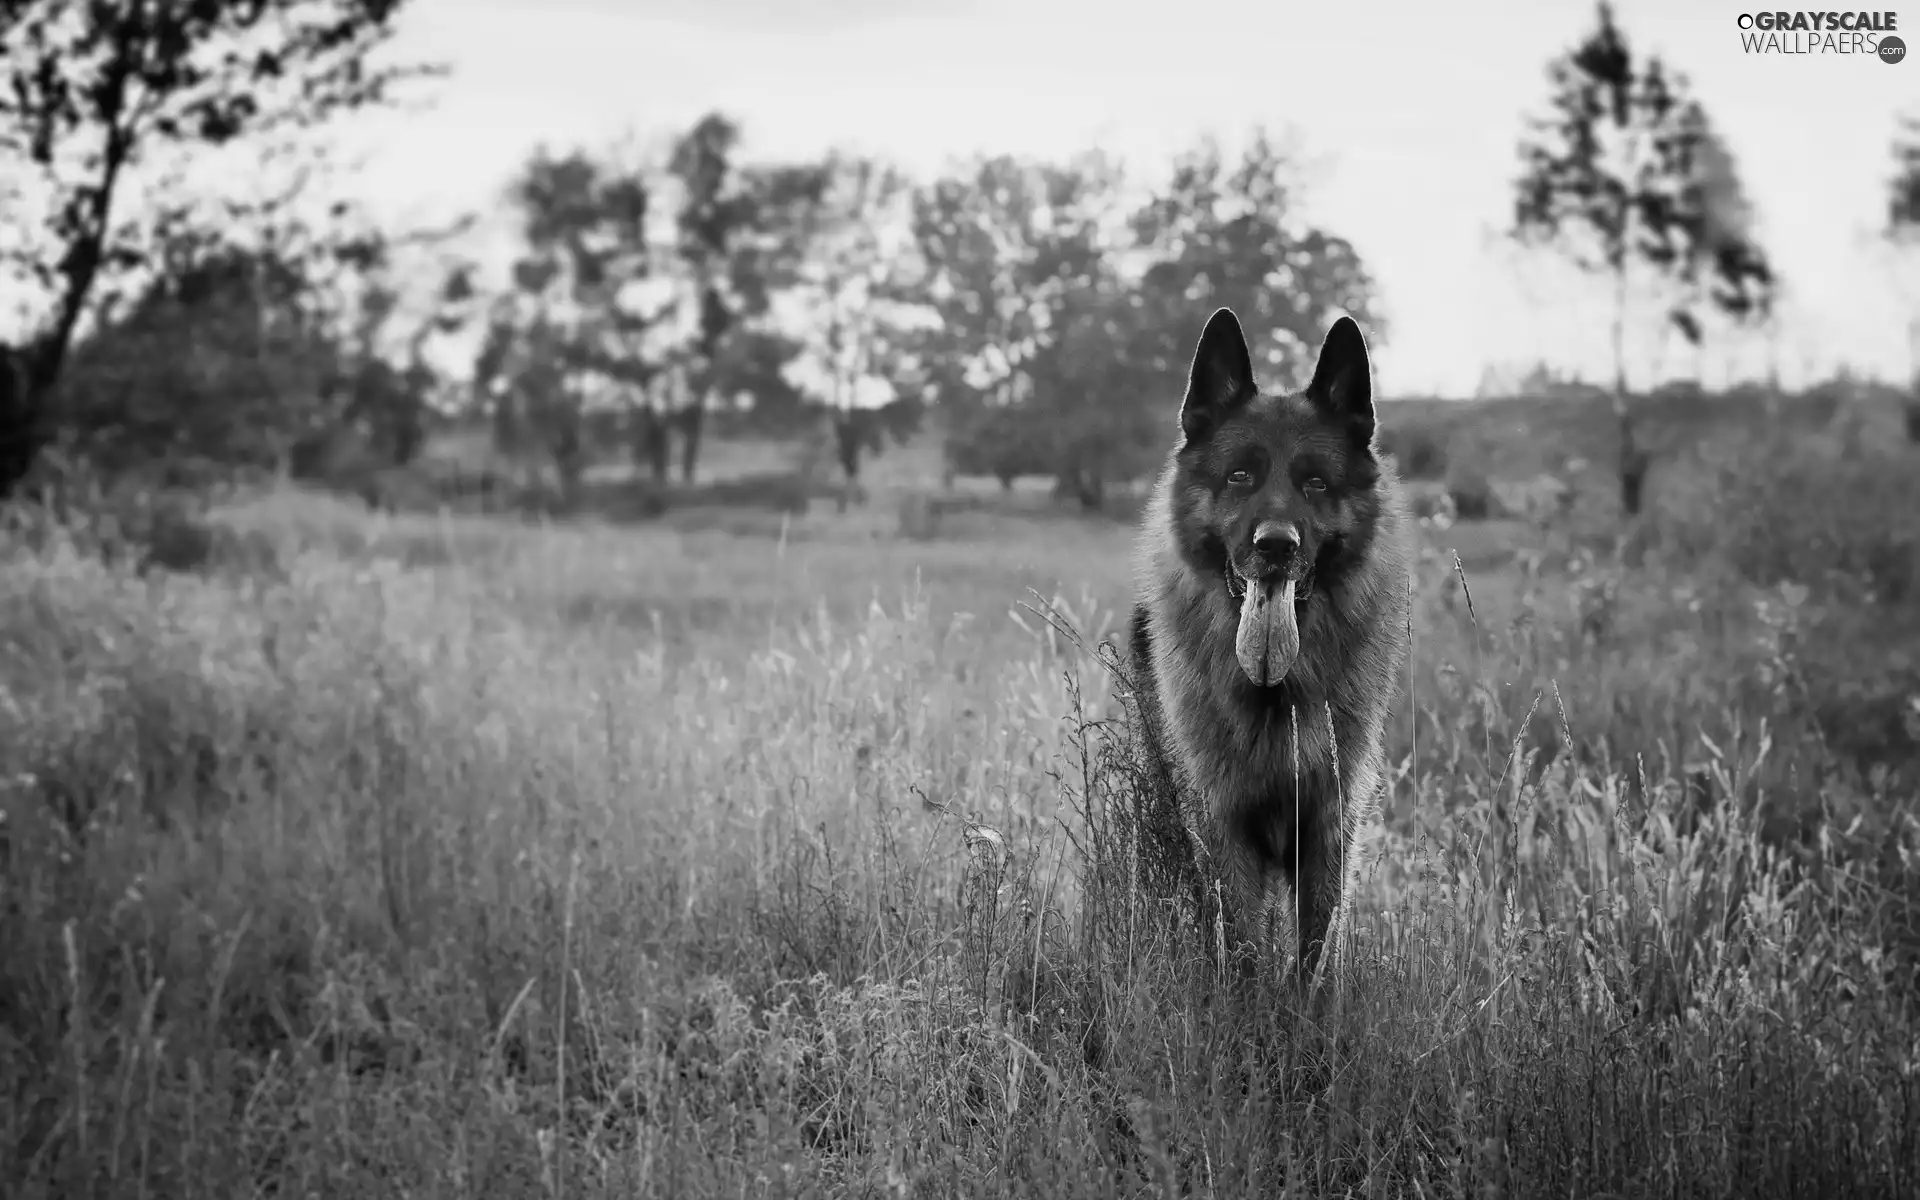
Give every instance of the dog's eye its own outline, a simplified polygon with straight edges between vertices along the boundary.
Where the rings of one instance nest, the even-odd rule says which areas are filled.
[[[1246,487],[1252,485],[1252,473],[1244,469],[1239,469],[1231,472],[1228,476],[1227,481],[1230,486],[1237,487]]]
[[[1326,491],[1327,485],[1323,478],[1316,476],[1307,479],[1303,484],[1303,490],[1309,493],[1318,493]]]

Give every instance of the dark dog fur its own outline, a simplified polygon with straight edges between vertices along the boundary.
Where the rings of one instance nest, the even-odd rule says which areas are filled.
[[[1311,980],[1346,893],[1353,833],[1376,801],[1384,778],[1384,729],[1408,655],[1408,518],[1392,465],[1376,457],[1371,371],[1365,340],[1351,318],[1341,317],[1326,335],[1311,384],[1294,396],[1259,393],[1240,322],[1224,307],[1208,321],[1195,354],[1180,418],[1182,433],[1148,504],[1137,549],[1138,591],[1130,629],[1136,686],[1153,770],[1191,813],[1211,860],[1209,886],[1217,879],[1231,947],[1255,935],[1273,877],[1284,878],[1296,898],[1299,979]],[[1264,581],[1294,582],[1298,653],[1280,681],[1259,687],[1236,654],[1236,632],[1246,589]]]

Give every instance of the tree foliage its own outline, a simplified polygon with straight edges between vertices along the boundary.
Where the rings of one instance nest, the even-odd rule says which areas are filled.
[[[655,430],[661,422],[648,394],[658,367],[644,352],[645,337],[660,314],[643,291],[653,271],[654,249],[648,233],[653,187],[639,168],[617,168],[580,150],[559,154],[537,150],[509,187],[509,200],[519,215],[522,251],[511,266],[509,287],[493,304],[474,370],[475,391],[490,409],[497,439],[509,450],[536,448],[551,459],[566,490],[575,490],[585,466],[585,408],[594,398],[625,407],[631,419]],[[646,441],[657,470],[665,467],[658,437]]]
[[[369,56],[391,36],[401,0],[197,0],[193,3],[99,3],[86,0],[15,0],[0,7],[0,153],[14,170],[29,172],[31,190],[43,201],[38,232],[6,264],[47,296],[48,311],[18,361],[27,386],[0,414],[0,495],[19,481],[49,434],[48,401],[101,276],[137,268],[146,261],[143,214],[121,212],[120,197],[133,173],[178,154],[309,129],[343,112],[388,100],[397,81],[424,73],[419,67],[374,67]],[[8,219],[25,221],[24,208]]]
[[[1701,339],[1703,310],[1712,309],[1740,322],[1767,315],[1774,279],[1764,252],[1751,235],[1751,214],[1732,157],[1685,81],[1656,55],[1637,60],[1608,3],[1601,3],[1596,28],[1571,51],[1553,60],[1547,71],[1552,84],[1548,115],[1533,120],[1519,147],[1522,169],[1517,181],[1512,234],[1526,246],[1552,246],[1583,271],[1611,276],[1623,289],[1636,266],[1680,286],[1665,315],[1691,343]]]
[[[525,164],[509,195],[521,217],[521,247],[509,288],[496,300],[476,366],[476,389],[495,411],[495,432],[519,446],[574,447],[584,411],[606,400],[622,412],[634,461],[665,482],[677,432],[683,477],[693,477],[707,406],[748,393],[770,405],[771,417],[799,402],[779,373],[795,349],[792,339],[759,323],[778,288],[791,285],[802,259],[794,213],[818,202],[825,175],[818,164],[740,166],[733,161],[738,130],[722,114],[705,116],[658,161],[540,150]]]
[[[1155,372],[1176,387],[1185,376],[1193,338],[1180,316],[1199,308],[1231,307],[1241,320],[1256,362],[1288,386],[1303,386],[1312,369],[1313,355],[1332,320],[1343,312],[1362,322],[1376,341],[1387,331],[1373,304],[1374,284],[1353,246],[1344,239],[1299,220],[1291,159],[1266,131],[1257,129],[1237,162],[1228,162],[1212,139],[1177,161],[1169,183],[1131,218],[1136,244],[1152,261],[1141,281],[1142,291],[1159,316],[1156,328],[1164,331],[1151,353]]]
[[[674,146],[667,169],[680,185],[683,200],[677,214],[679,259],[686,269],[690,286],[685,293],[694,310],[690,387],[678,423],[682,435],[681,476],[690,483],[696,470],[708,398],[718,380],[722,349],[730,332],[745,318],[765,310],[767,295],[762,274],[751,268],[752,257],[730,254],[740,236],[751,229],[759,212],[755,190],[744,181],[735,161],[740,129],[732,119],[718,112],[705,114]]]
[[[311,302],[308,279],[296,261],[208,239],[192,249],[173,249],[169,268],[134,300],[127,312],[76,345],[66,370],[62,424],[92,461],[116,473],[164,458],[266,468],[274,466],[296,441],[328,421],[321,396],[335,365],[333,342]]]
[[[88,333],[76,340],[62,375],[57,429],[71,447],[108,473],[144,470],[171,461],[192,461],[214,469],[290,467],[305,478],[322,474],[342,455],[392,464],[409,461],[423,444],[436,379],[419,352],[428,336],[459,327],[464,269],[456,263],[424,315],[405,313],[391,277],[396,246],[407,240],[345,225],[259,237],[257,230],[164,223],[147,264],[148,280],[128,303],[105,308]]]
[[[1106,289],[1111,276],[1117,170],[1106,159],[1092,154],[1066,164],[1031,163],[1004,156],[979,160],[967,174],[944,177],[915,197],[913,228],[926,273],[926,292],[937,318],[932,346],[925,353],[931,389],[946,412],[950,451],[963,461],[980,457],[970,443],[984,438],[1002,442],[1014,429],[1026,444],[1018,453],[1036,463],[1059,464],[1072,452],[1059,441],[1068,430],[1056,411],[1062,403],[1079,403],[1084,389],[1056,390],[1089,364],[1083,353],[1070,356],[1063,332],[1075,325],[1075,310]]]
[[[1175,163],[1169,179],[1143,203],[1128,208],[1122,173],[1097,154],[1059,165],[988,158],[925,189],[916,206],[916,234],[929,275],[927,292],[940,317],[936,350],[925,355],[946,421],[953,470],[987,470],[1008,485],[1021,474],[1051,474],[1087,507],[1099,507],[1107,483],[1141,474],[1164,454],[1197,327],[1194,314],[1224,304],[1241,313],[1271,383],[1293,385],[1329,320],[1344,310],[1369,323],[1380,337],[1370,277],[1350,243],[1302,220],[1293,198],[1290,160],[1272,140],[1257,130],[1242,157],[1230,164],[1211,142]]]
[[[476,365],[476,383],[494,412],[496,433],[519,444],[574,447],[581,410],[609,387],[624,398],[631,449],[637,463],[666,479],[672,436],[678,434],[682,476],[692,478],[707,410],[716,403],[767,431],[798,433],[825,411],[853,406],[842,391],[863,371],[901,378],[902,345],[886,335],[888,305],[909,290],[896,285],[888,241],[878,233],[905,196],[905,182],[886,165],[840,155],[798,164],[737,164],[737,130],[727,117],[709,113],[657,160],[620,167],[583,151],[532,158],[510,194],[521,221],[522,252],[507,291],[496,302]],[[843,438],[843,464],[873,449],[875,429],[904,429],[911,409],[899,409]],[[810,358],[818,369],[811,378],[794,364]]]
[[[709,114],[627,178],[628,199],[660,220],[635,220],[606,194],[609,164],[583,154],[534,160],[514,193],[525,251],[485,337],[475,371],[501,437],[543,442],[529,417],[539,408],[574,447],[583,371],[638,385],[650,396],[632,442],[634,457],[665,479],[668,432],[679,434],[682,475],[691,477],[704,413],[716,405],[731,425],[787,437],[828,425],[843,474],[854,482],[866,457],[915,433],[929,404],[940,413],[951,468],[999,475],[1052,474],[1087,506],[1099,506],[1108,483],[1137,477],[1165,454],[1199,309],[1230,303],[1243,314],[1275,382],[1294,384],[1331,318],[1348,311],[1380,333],[1371,279],[1350,242],[1300,219],[1289,155],[1261,132],[1230,162],[1212,144],[1178,162],[1166,185],[1142,202],[1129,195],[1119,165],[1097,152],[1059,163],[990,156],[918,185],[884,162],[841,151],[796,164],[741,162],[737,127],[722,114]],[[618,245],[617,265],[595,258]]]
[[[850,483],[858,478],[863,457],[882,452],[889,438],[904,440],[916,430],[921,407],[917,388],[923,374],[918,355],[919,335],[935,322],[920,290],[925,277],[913,256],[910,183],[887,163],[835,151],[820,164],[819,186],[791,198],[781,223],[794,264],[779,276],[782,303],[771,307],[796,334],[795,352],[782,374],[830,417],[841,471]]]

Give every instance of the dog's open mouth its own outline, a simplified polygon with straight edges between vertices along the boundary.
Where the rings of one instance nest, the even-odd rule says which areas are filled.
[[[1240,609],[1235,653],[1248,679],[1258,687],[1275,686],[1285,678],[1298,656],[1300,647],[1299,612],[1309,599],[1313,584],[1311,568],[1303,579],[1247,580],[1229,563],[1226,573],[1228,592]]]

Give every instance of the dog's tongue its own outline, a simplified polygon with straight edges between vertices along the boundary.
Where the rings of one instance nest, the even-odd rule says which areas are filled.
[[[1239,663],[1251,682],[1262,687],[1277,685],[1291,668],[1299,652],[1299,634],[1294,611],[1294,583],[1290,581],[1275,583],[1250,581],[1242,604],[1236,646]]]

